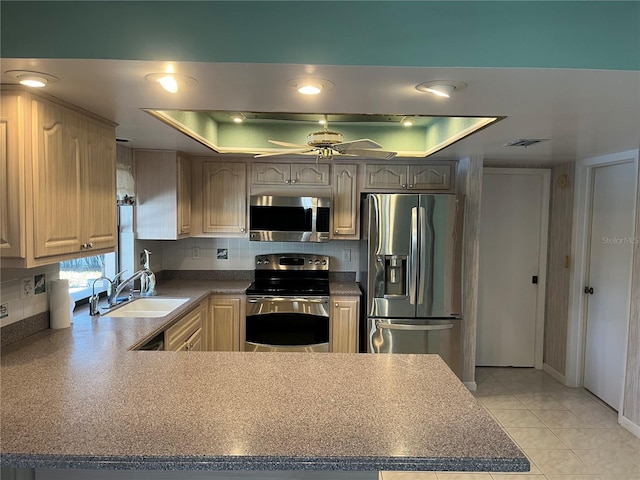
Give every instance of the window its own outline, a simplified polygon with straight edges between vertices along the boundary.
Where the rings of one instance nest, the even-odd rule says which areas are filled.
[[[112,253],[64,261],[60,263],[60,279],[69,279],[69,292],[74,301],[82,300],[88,298],[92,293],[93,285],[94,281],[102,276],[113,278],[116,272],[116,254]],[[95,292],[106,292],[106,281],[99,281],[95,283]]]

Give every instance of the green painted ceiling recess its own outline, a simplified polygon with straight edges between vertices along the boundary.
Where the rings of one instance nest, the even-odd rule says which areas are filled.
[[[640,70],[640,1],[630,1],[15,1],[1,0],[0,5],[0,53],[3,58],[44,58],[105,59],[253,63],[438,67],[558,68]]]
[[[219,153],[231,153],[256,154],[287,150],[268,141],[270,140],[282,141],[300,145],[307,145],[307,136],[312,133],[322,131],[324,127],[318,122],[326,117],[329,131],[342,133],[345,142],[361,139],[370,139],[381,145],[384,150],[397,152],[399,157],[426,157],[498,121],[502,117],[446,117],[414,115],[324,114],[265,113],[249,112],[159,110],[147,109],[146,112],[215,151]],[[245,121],[237,125],[231,118],[241,112],[245,117]],[[413,119],[413,125],[409,127],[402,126],[402,119]]]

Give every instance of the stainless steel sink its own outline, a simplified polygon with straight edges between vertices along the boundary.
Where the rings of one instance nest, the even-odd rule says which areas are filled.
[[[147,318],[162,317],[167,315],[183,304],[188,301],[188,298],[141,298],[132,301],[124,305],[102,314],[105,317],[143,317]]]

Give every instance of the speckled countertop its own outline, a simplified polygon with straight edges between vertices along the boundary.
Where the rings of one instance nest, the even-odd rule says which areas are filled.
[[[530,467],[525,456],[436,355],[381,355],[367,354],[168,352],[133,351],[129,348],[212,293],[242,293],[242,282],[197,281],[197,285],[182,281],[159,286],[161,295],[190,297],[191,301],[163,319],[140,319],[76,316],[70,329],[44,331],[3,349],[1,360],[1,466],[106,469],[172,470],[323,470],[346,471],[409,470],[458,470],[525,471]]]

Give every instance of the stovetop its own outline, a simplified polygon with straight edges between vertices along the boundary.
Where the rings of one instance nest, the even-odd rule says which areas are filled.
[[[245,292],[249,295],[305,296],[329,296],[329,256],[306,254],[271,254],[256,256],[255,280]]]

